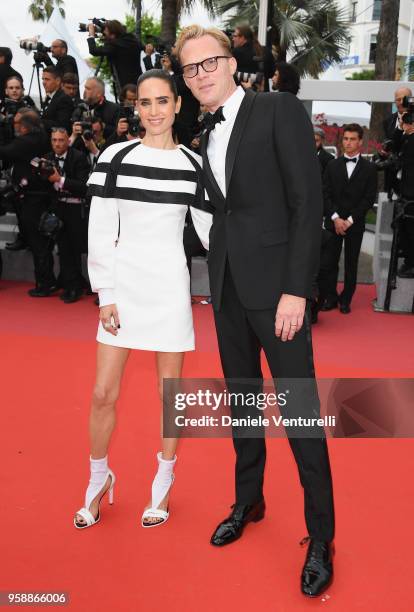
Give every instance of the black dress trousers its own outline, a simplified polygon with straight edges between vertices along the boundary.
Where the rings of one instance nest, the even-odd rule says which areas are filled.
[[[242,381],[238,384],[228,384],[229,392],[260,392],[262,376],[260,356],[263,347],[273,378],[278,384],[284,379],[306,379],[307,391],[298,405],[292,405],[288,402],[286,408],[280,410],[283,417],[301,416],[306,417],[319,416],[319,403],[314,374],[309,314],[307,310],[303,327],[292,341],[283,342],[274,335],[275,309],[249,310],[244,308],[238,297],[227,261],[224,282],[221,309],[214,312],[223,372],[226,379],[256,379],[250,386]],[[305,517],[309,535],[319,540],[330,541],[334,538],[334,510],[332,480],[327,445],[323,429],[320,428],[320,437],[305,438],[289,437],[289,443],[297,463],[301,485],[304,489]],[[263,432],[258,432],[258,437],[233,436],[233,441],[236,453],[236,504],[253,504],[263,499],[263,481],[266,456],[266,448]],[[232,416],[243,416],[238,407],[232,406]]]

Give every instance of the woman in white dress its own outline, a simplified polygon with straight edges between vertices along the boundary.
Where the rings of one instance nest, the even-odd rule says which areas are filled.
[[[194,350],[194,335],[188,272],[183,244],[183,233],[186,211],[190,208],[194,223],[204,246],[208,249],[208,234],[211,224],[211,216],[202,204],[204,192],[199,180],[201,158],[181,145],[176,146],[171,129],[181,104],[174,81],[166,71],[152,69],[141,76],[137,85],[139,115],[146,133],[142,141],[131,141],[112,145],[103,152],[89,181],[92,202],[90,211],[88,268],[92,289],[98,292],[100,305],[97,354],[97,370],[90,415],[90,461],[91,475],[83,506],[74,517],[75,527],[82,529],[93,525],[100,520],[99,504],[106,492],[112,504],[115,476],[108,466],[108,449],[116,418],[116,405],[124,369],[131,349],[155,351],[159,391],[162,406],[163,378],[180,378],[185,351]],[[142,516],[141,523],[145,528],[157,526],[167,521],[169,491],[174,479],[173,469],[176,461],[177,438],[163,438],[161,430],[162,451],[157,453],[158,469],[152,485],[152,498]]]

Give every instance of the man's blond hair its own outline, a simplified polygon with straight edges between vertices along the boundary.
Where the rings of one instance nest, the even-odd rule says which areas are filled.
[[[181,54],[184,46],[187,41],[200,38],[207,35],[212,37],[217,40],[224,52],[230,56],[232,55],[231,44],[230,40],[226,34],[217,28],[212,27],[210,28],[205,28],[196,24],[187,27],[182,30],[178,38],[175,46],[178,59],[181,60]]]

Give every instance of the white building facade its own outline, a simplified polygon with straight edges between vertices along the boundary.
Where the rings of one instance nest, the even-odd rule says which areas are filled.
[[[350,31],[352,38],[347,55],[344,59],[341,69],[345,77],[349,77],[355,72],[375,69],[375,55],[376,43],[380,20],[382,0],[337,0],[339,6],[349,15]],[[414,0],[400,0],[396,80],[404,79],[407,62],[407,57],[414,55],[414,38],[412,34],[414,17]]]

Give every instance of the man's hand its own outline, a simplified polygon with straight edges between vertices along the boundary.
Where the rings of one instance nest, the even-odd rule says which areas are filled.
[[[106,332],[107,332],[115,336],[118,334],[118,329],[120,328],[120,324],[119,317],[117,309],[116,304],[106,305],[107,306],[100,307],[99,318]]]
[[[410,135],[414,133],[414,124],[409,124],[403,123],[402,126],[403,131],[405,135]]]
[[[287,294],[282,294],[277,309],[275,320],[275,335],[283,341],[292,340],[297,332],[299,332],[302,327],[306,304],[306,299],[301,297]]]
[[[120,118],[118,122],[116,131],[117,133],[118,138],[119,137],[128,133],[128,128],[129,128],[128,124],[128,120],[125,118]]]
[[[95,143],[93,139],[87,140],[82,136],[82,139],[84,143],[87,150],[94,155],[97,155],[99,152],[99,150]]]
[[[60,181],[62,177],[58,171],[59,170],[55,169],[53,174],[48,177],[48,181],[52,183],[55,183]]]
[[[353,224],[347,219],[345,220],[344,221],[345,227],[345,231],[349,229],[349,227]]]
[[[340,218],[336,218],[334,221],[335,231],[337,235],[341,235],[344,236],[346,232],[346,231],[350,224],[346,221]]]

